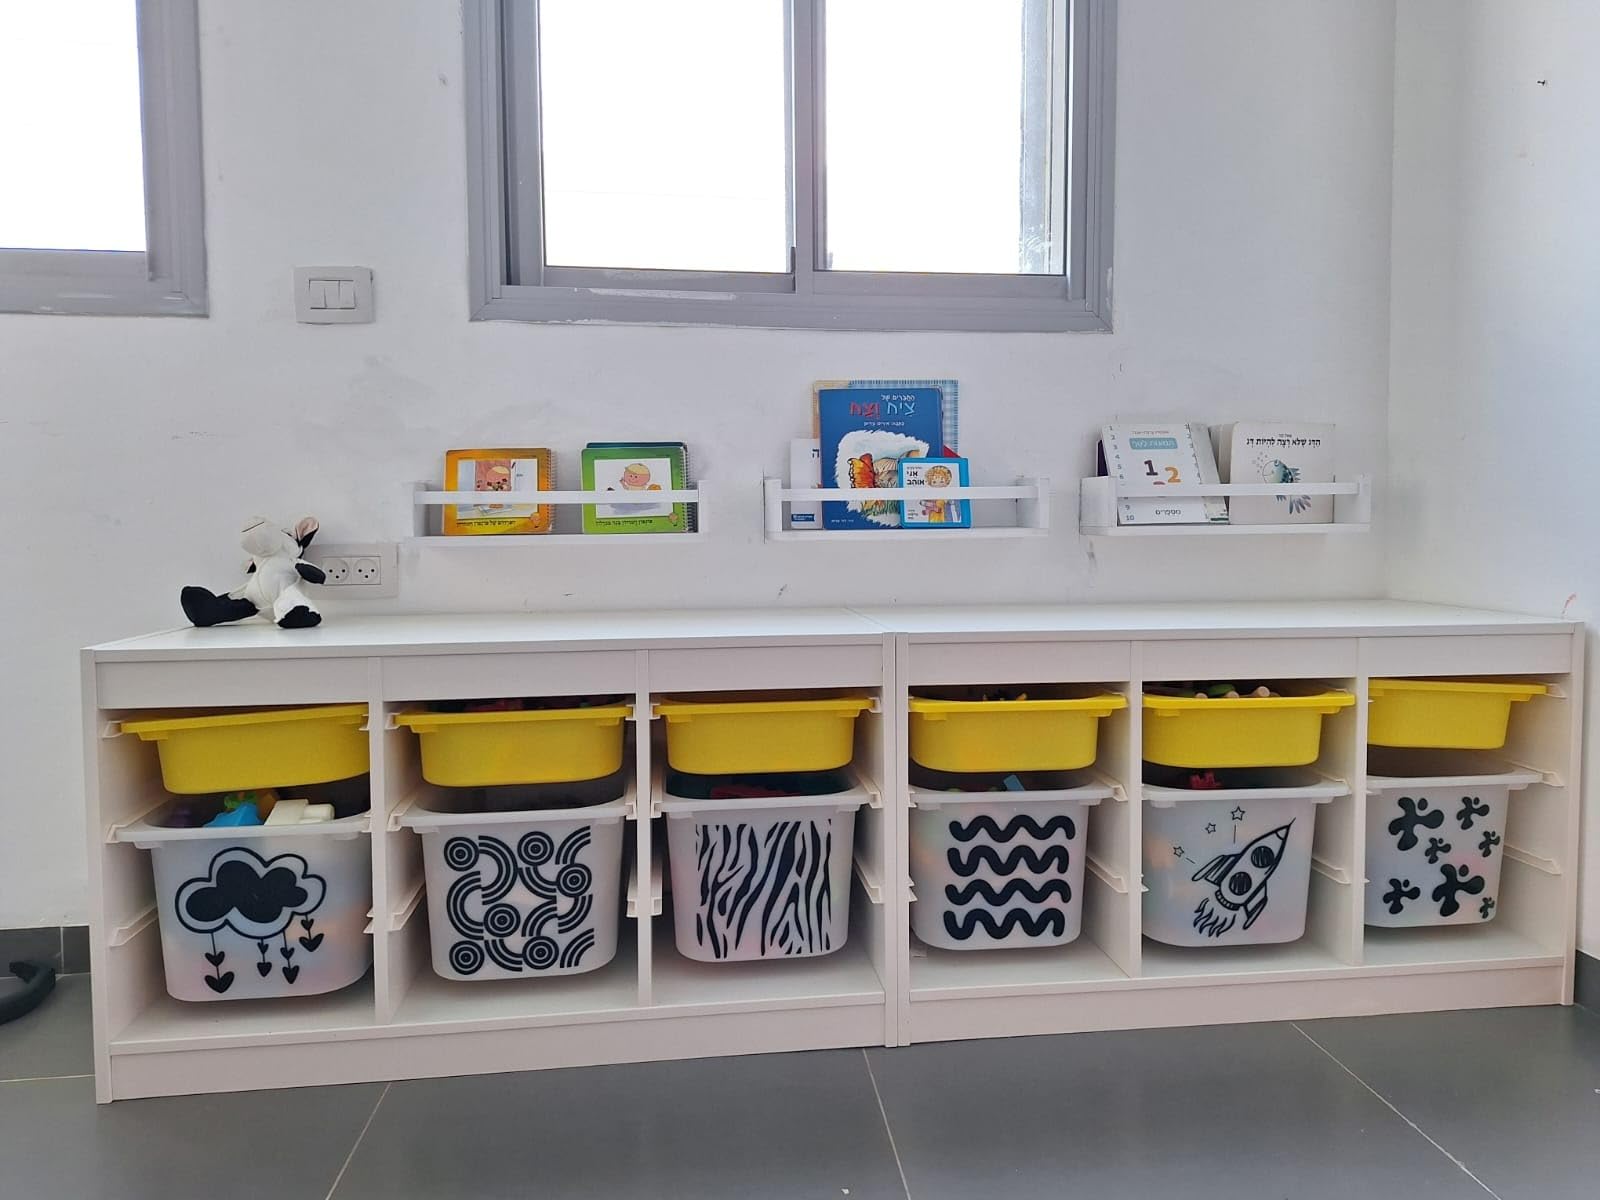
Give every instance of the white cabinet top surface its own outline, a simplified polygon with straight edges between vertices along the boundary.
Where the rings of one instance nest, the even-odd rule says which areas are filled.
[[[1396,636],[1401,635],[1570,633],[1577,623],[1559,618],[1386,599],[1330,601],[1145,603],[1039,606],[862,607],[856,611],[894,631],[925,639],[952,640],[968,636],[1046,634],[1100,638],[1120,636],[1136,639],[1254,636]]]
[[[931,640],[1018,635],[1155,638],[1567,633],[1577,624],[1563,619],[1388,600],[1354,600],[1329,602],[1124,604],[1040,606],[964,606],[845,609],[759,609],[521,614],[481,613],[331,616],[317,629],[288,631],[260,620],[206,629],[180,628],[92,646],[98,661],[154,661],[185,658],[352,657],[417,653],[511,651],[527,648],[584,649],[823,641],[873,641],[892,631]]]

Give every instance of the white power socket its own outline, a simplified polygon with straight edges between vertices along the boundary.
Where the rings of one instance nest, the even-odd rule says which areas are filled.
[[[304,557],[306,561],[322,569],[326,575],[325,586],[349,591],[353,598],[374,599],[398,596],[398,546],[394,543],[343,544],[321,544],[314,542]]]

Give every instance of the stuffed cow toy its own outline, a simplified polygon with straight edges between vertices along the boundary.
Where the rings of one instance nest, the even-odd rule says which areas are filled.
[[[263,518],[253,518],[242,531],[241,546],[250,557],[245,584],[223,595],[194,585],[182,588],[180,600],[184,613],[195,626],[206,627],[263,615],[287,630],[317,626],[322,617],[303,584],[322,584],[327,576],[320,568],[300,560],[319,528],[315,518],[306,517],[291,529],[281,528]]]

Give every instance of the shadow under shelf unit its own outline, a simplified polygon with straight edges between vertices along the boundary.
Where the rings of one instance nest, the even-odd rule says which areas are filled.
[[[1328,602],[360,616],[292,632],[262,622],[152,634],[85,649],[82,664],[97,1097],[113,1099],[934,1040],[1572,1002],[1583,684],[1583,625],[1565,620],[1386,600]],[[363,702],[370,750],[371,970],[344,991],[293,999],[183,1003],[166,994],[147,856],[117,835],[163,794],[153,747],[120,730],[134,713]],[[616,958],[594,972],[549,979],[457,981],[435,975],[418,835],[392,818],[423,787],[414,737],[389,718],[417,702],[585,694],[626,695],[633,707],[625,840],[631,845]],[[834,693],[858,690],[874,702],[857,722],[851,795],[858,799],[848,941],[829,956],[747,962],[695,962],[676,951],[657,703],[664,695],[705,691]],[[928,949],[913,936],[909,819],[920,793],[910,782],[908,698],[923,687],[1092,684],[1129,700],[1101,723],[1093,780],[1102,793],[1087,817],[1082,935],[1070,945],[989,951]],[[1145,806],[1160,802],[1141,779],[1144,684],[1182,678],[1308,679],[1355,694],[1356,704],[1329,718],[1316,771],[1339,782],[1319,808],[1304,938],[1281,945],[1175,948],[1144,936]],[[1443,675],[1539,680],[1549,692],[1518,707],[1503,755],[1540,773],[1511,803],[1495,919],[1471,926],[1374,929],[1363,926],[1369,680]]]

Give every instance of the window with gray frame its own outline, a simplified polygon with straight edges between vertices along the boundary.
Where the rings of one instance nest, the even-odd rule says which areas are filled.
[[[622,322],[884,330],[1059,331],[1110,328],[1115,0],[465,0],[472,315],[477,319]]]
[[[0,192],[0,312],[125,315],[204,315],[206,311],[196,0],[72,0],[60,3],[0,4],[0,160],[6,163],[7,180]]]

